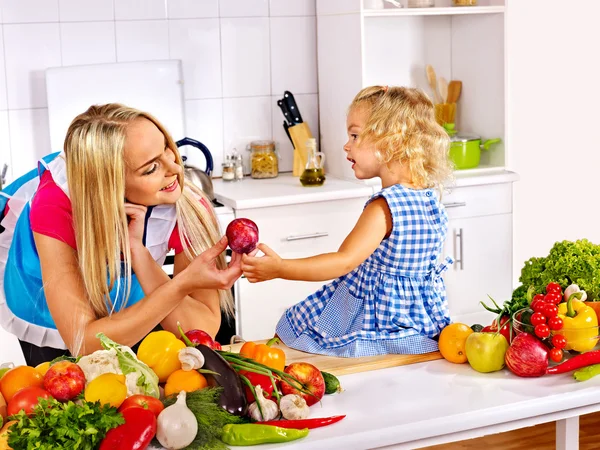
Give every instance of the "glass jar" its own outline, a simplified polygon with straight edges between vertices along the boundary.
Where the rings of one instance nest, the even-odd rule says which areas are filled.
[[[235,166],[229,155],[227,155],[225,160],[222,164],[222,177],[223,181],[234,181],[235,179]]]
[[[453,5],[456,6],[477,6],[477,0],[453,0]]]
[[[251,157],[251,176],[256,179],[273,178],[278,176],[278,158],[275,147],[275,142],[270,140],[264,140],[260,141],[254,141],[250,143]]]
[[[435,1],[433,0],[408,0],[407,5],[407,7],[411,8],[430,7],[434,7],[435,5]]]

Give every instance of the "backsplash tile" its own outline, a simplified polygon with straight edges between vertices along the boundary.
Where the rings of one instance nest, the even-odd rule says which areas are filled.
[[[0,111],[0,172],[5,164],[9,165],[6,175],[6,181],[8,182],[12,181],[12,169],[11,152],[10,137],[8,117],[8,111]]]
[[[115,20],[141,20],[162,19],[166,19],[167,15],[166,0],[115,0]]]
[[[270,68],[269,18],[234,18],[232,19],[221,19],[221,39],[223,86],[223,97],[233,97],[271,95]]]
[[[60,32],[58,23],[49,23],[47,24],[32,24],[4,25],[4,40],[8,103],[9,109],[14,109],[44,107],[47,105],[44,70],[49,67],[61,66]]]
[[[61,42],[62,60],[63,66],[108,63],[116,62],[115,35],[115,22],[75,22],[73,23],[61,23]]]
[[[167,13],[169,19],[181,19],[204,18],[212,18],[219,17],[219,0],[169,0],[167,5],[168,9]]]
[[[150,20],[146,21],[116,21],[116,28],[117,52],[117,62],[133,61],[162,60],[169,58],[168,30],[168,25],[166,20]]]
[[[194,19],[190,20],[175,20],[169,21],[169,35],[170,59],[182,59],[184,82],[184,94],[186,99],[218,98],[222,97],[220,37],[220,30],[219,19]]]
[[[2,9],[2,19],[3,23],[33,23],[56,22],[59,20],[59,13],[58,0],[0,0],[0,6]]]
[[[114,4],[113,0],[59,0],[59,4],[60,22],[67,22],[102,21],[114,21],[115,14],[114,9]]]
[[[245,148],[253,139],[273,139],[280,142],[282,156],[280,171],[291,171],[291,146],[281,126],[283,118],[275,102],[287,88],[296,95],[305,120],[318,137],[318,100],[316,74],[315,0],[0,0],[0,151],[0,159],[10,159],[14,178],[32,168],[39,157],[50,151],[45,80],[45,71],[48,67],[133,61],[181,59],[183,71],[183,92],[186,109],[186,124],[189,136],[206,144],[211,151],[215,164],[214,176],[219,176],[224,155],[236,147],[249,160]],[[293,52],[285,47],[290,38],[295,40]]]
[[[220,0],[220,17],[267,17],[269,14],[269,7],[268,0]]]
[[[272,95],[283,94],[283,90],[289,90],[295,93],[317,93],[316,21],[315,17],[279,17],[271,19],[271,30],[270,34],[271,48],[271,67]],[[301,35],[304,39],[298,39]]]

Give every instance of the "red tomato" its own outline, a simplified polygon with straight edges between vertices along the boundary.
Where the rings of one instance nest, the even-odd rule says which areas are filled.
[[[532,314],[530,319],[531,325],[535,326],[546,323],[546,318],[542,312],[536,312]]]
[[[550,359],[551,359],[555,362],[559,362],[562,360],[563,356],[563,352],[561,349],[557,348],[552,348],[549,353]]]
[[[544,316],[548,318],[556,317],[558,313],[558,309],[556,305],[551,303],[546,303],[543,307],[542,311],[541,311]]]
[[[548,325],[544,324],[536,325],[534,331],[536,336],[543,339],[549,336],[550,332]]]
[[[550,282],[546,287],[546,293],[555,292],[559,294],[562,294],[562,290],[560,284],[559,284],[555,282]]]
[[[535,312],[541,312],[543,307],[544,304],[545,306],[545,301],[542,295],[542,298],[540,299],[534,299],[531,304],[531,309]]]
[[[24,410],[26,414],[32,413],[33,409],[39,402],[39,398],[49,399],[53,397],[46,391],[38,387],[28,387],[20,390],[12,397],[7,406],[7,415],[12,415],[17,414],[20,410]]]
[[[556,292],[548,292],[544,297],[545,302],[547,303],[551,303],[556,305],[560,303],[562,300],[562,296],[560,293]]]
[[[552,338],[552,344],[555,348],[559,349],[563,349],[565,347],[567,342],[565,337],[562,335],[554,335]]]
[[[563,321],[560,317],[556,316],[552,317],[548,320],[548,325],[550,329],[555,331],[563,328]]]
[[[134,395],[125,399],[125,400],[118,409],[119,412],[122,412],[126,409],[134,407],[146,409],[150,410],[153,414],[157,417],[164,408],[164,406],[160,400],[150,396],[142,395]]]

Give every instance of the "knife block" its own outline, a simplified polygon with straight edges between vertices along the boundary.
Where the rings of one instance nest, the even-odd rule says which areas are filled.
[[[297,177],[301,176],[306,166],[307,160],[307,156],[306,143],[308,139],[313,137],[309,127],[307,123],[300,123],[288,128],[289,133],[294,147],[293,170],[293,176]]]

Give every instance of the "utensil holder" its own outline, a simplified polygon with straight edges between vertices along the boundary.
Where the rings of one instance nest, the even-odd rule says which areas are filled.
[[[456,107],[456,103],[444,103],[442,104],[435,104],[435,114],[437,122],[442,126],[447,123],[455,123]]]
[[[304,170],[308,159],[306,147],[306,143],[308,139],[313,137],[309,127],[307,123],[300,123],[288,128],[289,133],[293,143],[294,147],[293,169],[292,174],[296,177],[300,177]]]

